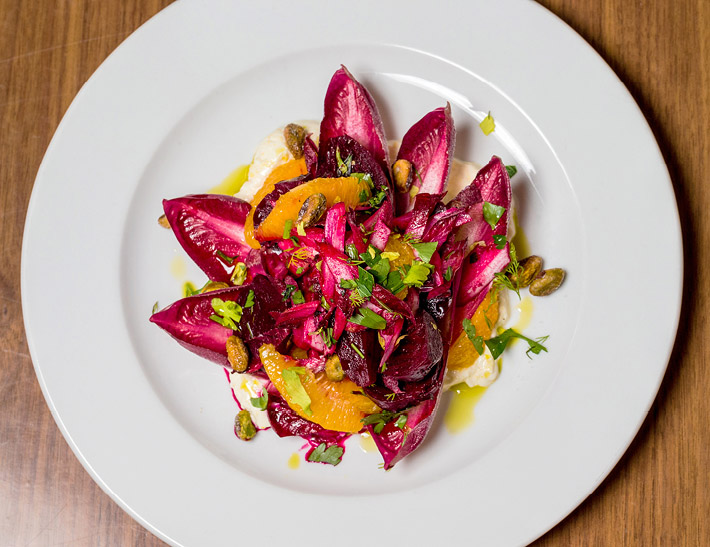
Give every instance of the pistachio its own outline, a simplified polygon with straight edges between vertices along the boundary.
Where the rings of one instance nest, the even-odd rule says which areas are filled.
[[[552,269],[544,270],[531,282],[529,290],[533,296],[546,296],[556,291],[561,285],[565,277],[565,271],[560,268],[554,268]]]
[[[524,288],[529,286],[531,282],[535,279],[542,269],[542,259],[536,255],[532,255],[520,260],[518,274],[509,275],[510,280],[520,288]]]
[[[162,227],[168,229],[172,228],[171,227],[165,213],[158,218],[158,224]]]
[[[334,354],[329,357],[326,361],[325,366],[325,370],[327,378],[332,381],[340,381],[344,379],[344,374],[341,362],[338,356]]]
[[[232,335],[227,339],[226,348],[228,359],[234,371],[239,372],[244,372],[248,367],[249,358],[247,349],[243,341],[239,337]]]
[[[251,419],[250,412],[246,410],[242,410],[235,416],[235,432],[238,438],[245,441],[252,439],[256,434],[256,429]]]
[[[298,214],[297,223],[303,227],[311,226],[317,223],[325,211],[327,203],[326,197],[319,192],[308,197],[303,204]]]
[[[412,165],[408,160],[400,159],[393,164],[392,169],[395,186],[398,192],[404,193],[409,191],[413,180],[413,172]]]
[[[306,136],[306,129],[299,125],[291,123],[284,127],[284,139],[289,150],[295,159],[299,159],[303,157],[304,153],[304,143]]]
[[[222,282],[209,281],[200,289],[199,293],[202,294],[223,289],[231,287],[229,284]]]

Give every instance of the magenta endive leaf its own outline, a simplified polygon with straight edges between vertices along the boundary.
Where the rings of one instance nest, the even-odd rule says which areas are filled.
[[[455,139],[455,129],[450,107],[447,102],[446,108],[439,108],[427,114],[419,121],[410,128],[403,138],[398,154],[397,159],[409,160],[415,170],[411,186],[419,193],[437,194],[446,192]],[[401,215],[412,208],[411,198],[412,192],[397,193],[397,214]]]
[[[341,66],[332,77],[324,100],[324,115],[320,128],[320,141],[322,145],[332,138],[346,135],[354,139],[369,151],[385,171],[389,171],[389,159],[387,142],[385,137],[383,124],[376,105],[372,97],[365,87],[360,84],[345,67]]]
[[[184,197],[163,201],[164,211],[177,240],[190,257],[207,275],[211,280],[229,282],[233,270],[237,262],[245,262],[251,248],[244,241],[244,223],[251,206],[247,202],[231,196],[211,195],[189,195]]]

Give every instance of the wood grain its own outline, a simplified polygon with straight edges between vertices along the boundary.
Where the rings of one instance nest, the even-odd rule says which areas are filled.
[[[580,33],[614,69],[639,104],[657,138],[671,174],[683,225],[685,260],[685,287],[680,331],[661,392],[641,430],[624,457],[597,491],[559,525],[534,543],[535,547],[604,545],[710,545],[710,435],[709,311],[710,272],[706,250],[710,248],[710,224],[706,216],[710,205],[710,3],[706,0],[651,1],[605,0],[544,0],[540,2]],[[21,239],[26,209],[37,168],[58,123],[78,90],[103,60],[134,29],[170,2],[164,0],[41,0],[30,2],[0,0],[0,257],[0,511],[0,546],[83,545],[164,545],[136,523],[99,489],[74,457],[52,419],[35,378],[22,324],[19,280]],[[649,268],[656,266],[649,247]]]

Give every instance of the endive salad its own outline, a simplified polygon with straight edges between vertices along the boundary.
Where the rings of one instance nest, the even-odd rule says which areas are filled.
[[[547,351],[543,339],[531,339],[511,329],[497,329],[503,292],[529,286],[532,294],[550,294],[561,284],[565,273],[559,269],[542,271],[538,256],[519,261],[510,242],[512,168],[494,156],[453,199],[445,200],[453,157],[455,130],[449,104],[428,113],[409,129],[392,158],[377,106],[367,90],[343,67],[334,73],[325,96],[324,115],[319,127],[289,123],[278,137],[287,150],[274,166],[249,180],[240,197],[212,194],[190,195],[164,201],[163,224],[171,229],[182,247],[209,278],[202,288],[152,315],[151,320],[187,349],[226,368],[241,409],[235,418],[235,432],[248,441],[261,429],[272,428],[278,436],[301,436],[310,443],[307,460],[336,465],[342,460],[345,439],[364,430],[372,436],[388,470],[420,445],[431,427],[449,369],[467,369],[481,359],[495,360],[514,337],[525,340],[531,354]],[[491,382],[499,371],[494,365]]]

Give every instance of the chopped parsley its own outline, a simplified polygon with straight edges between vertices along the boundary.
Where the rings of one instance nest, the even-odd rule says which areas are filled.
[[[485,341],[494,359],[496,359],[502,354],[509,342],[513,339],[518,338],[527,342],[529,347],[525,354],[531,359],[530,353],[537,355],[543,351],[547,352],[548,350],[543,344],[549,337],[549,335],[538,338],[534,340],[527,337],[519,333],[510,327],[504,331],[500,335]]]
[[[305,303],[305,299],[303,294],[301,290],[295,290],[292,295],[292,302],[295,304],[301,304]]]
[[[210,315],[210,319],[225,327],[229,328],[233,330],[237,329],[237,325],[240,321],[243,313],[242,306],[232,301],[225,301],[219,298],[213,298],[211,301],[211,305],[216,314]]]
[[[452,279],[453,275],[453,270],[451,266],[448,266],[444,274],[444,280],[448,282],[449,281]]]
[[[434,242],[418,243],[411,243],[411,245],[417,252],[422,261],[426,263],[430,262],[432,256],[437,248],[438,244],[435,240]]]
[[[244,309],[247,309],[253,307],[255,300],[255,294],[253,290],[249,290],[245,304],[243,306]]]
[[[321,443],[307,457],[308,461],[313,462],[317,462],[329,464],[335,466],[341,462],[344,451],[344,449],[337,445],[331,445],[330,447],[326,447],[326,443]]]
[[[262,389],[262,393],[260,397],[250,398],[251,405],[255,408],[259,410],[266,410],[267,405],[268,401],[268,393],[266,389]]]
[[[403,281],[403,277],[400,271],[391,271],[388,275],[386,280],[384,284],[383,283],[384,287],[394,294],[400,293],[399,292],[406,287],[405,286]]]
[[[493,294],[494,298],[501,287],[505,287],[515,292],[520,300],[519,284],[518,281],[520,274],[520,266],[517,257],[515,246],[511,243],[509,248],[510,262],[506,269],[502,272],[498,272],[494,274],[493,288],[495,292]],[[511,281],[511,277],[517,281]]]
[[[284,291],[282,296],[283,296],[282,300],[287,302],[290,298],[292,293],[297,289],[297,285],[289,285],[291,284],[287,285]]]
[[[410,286],[421,287],[427,279],[434,266],[415,259],[406,270],[406,273],[403,279],[403,284]]]
[[[509,178],[512,178],[517,172],[517,167],[514,165],[505,165],[505,168],[508,174]]]
[[[493,235],[493,240],[496,248],[500,250],[504,249],[507,242],[507,237],[504,235]]]
[[[400,429],[403,429],[406,424],[407,418],[407,414],[403,412],[393,412],[385,410],[380,413],[375,414],[371,414],[360,420],[365,425],[372,425],[374,433],[380,434],[384,428],[386,424],[396,419],[395,426]]]
[[[307,371],[305,367],[294,366],[282,370],[281,374],[285,384],[285,388],[292,402],[298,405],[302,408],[304,413],[308,416],[312,416],[312,411],[310,407],[311,403],[311,399],[305,390],[302,383],[301,376],[307,375]]]
[[[498,222],[505,212],[505,207],[499,206],[486,201],[483,201],[483,212],[484,220],[490,225],[491,229],[495,229]]]
[[[484,342],[483,337],[477,335],[475,326],[472,323],[470,319],[467,318],[462,321],[462,326],[464,331],[478,353],[481,356],[484,352]]]
[[[372,329],[381,330],[386,328],[386,322],[383,317],[366,307],[359,308],[357,313],[350,317],[349,322],[361,325]]]

